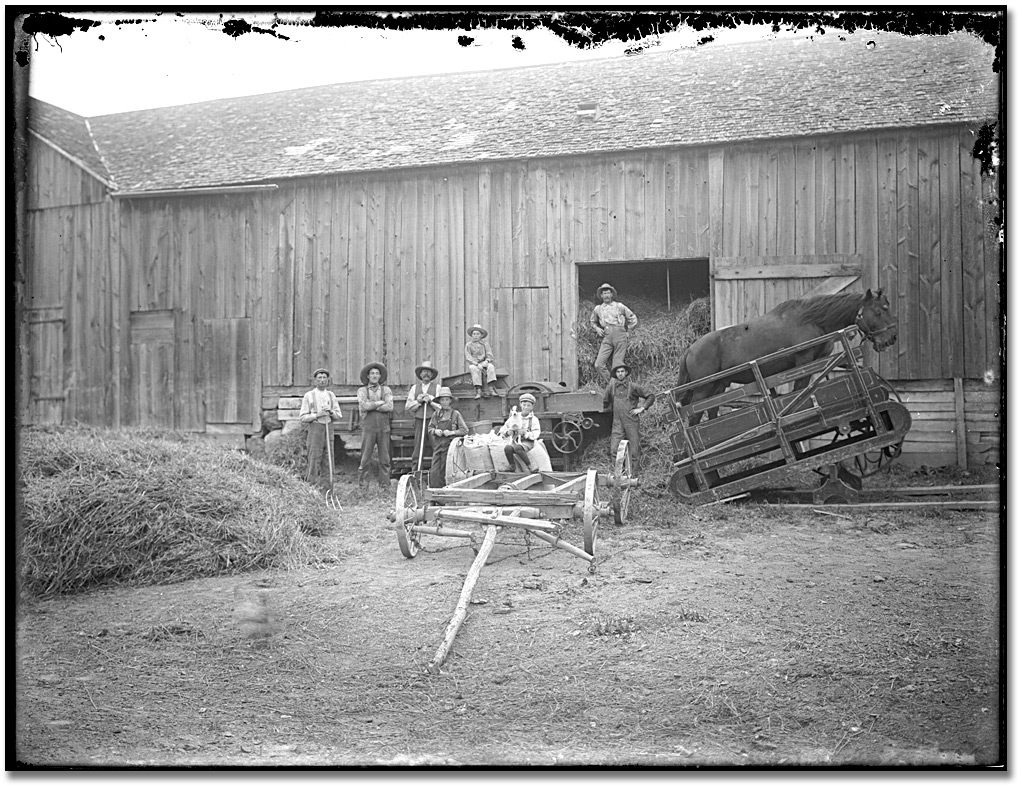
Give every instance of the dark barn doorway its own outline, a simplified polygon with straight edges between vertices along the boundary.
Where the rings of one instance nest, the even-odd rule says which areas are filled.
[[[669,311],[687,307],[692,300],[710,296],[709,259],[687,259],[683,260],[652,260],[578,265],[578,282],[580,298],[596,303],[596,290],[602,283],[609,283],[617,289],[620,300],[627,304],[630,297],[656,301]]]

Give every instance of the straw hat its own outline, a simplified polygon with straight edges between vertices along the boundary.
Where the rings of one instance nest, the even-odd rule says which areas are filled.
[[[616,300],[617,294],[617,290],[613,286],[608,283],[604,283],[598,288],[597,293],[597,297],[600,298],[602,297],[602,293],[606,290],[610,290],[613,296]]]
[[[385,382],[387,378],[387,368],[381,363],[375,361],[366,365],[360,372],[360,378],[363,384],[368,384],[369,382],[368,377],[369,371],[375,368],[380,369],[380,382],[381,384]]]
[[[445,397],[453,399],[454,398],[450,388],[448,387],[440,387],[436,395],[436,399],[446,398]]]
[[[479,324],[476,324],[467,329],[467,333],[470,337],[473,332],[477,330],[481,332],[482,336],[484,339],[488,336],[488,332]]]
[[[432,375],[430,381],[435,380],[439,375],[438,370],[433,366],[431,361],[425,360],[415,368],[414,374],[417,380],[419,377],[422,370],[429,370]]]

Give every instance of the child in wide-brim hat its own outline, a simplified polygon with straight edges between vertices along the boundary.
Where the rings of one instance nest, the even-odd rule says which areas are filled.
[[[446,471],[447,455],[451,444],[455,438],[467,435],[468,429],[462,414],[453,408],[453,395],[449,387],[440,387],[435,400],[440,406],[440,410],[433,414],[429,426],[433,450],[433,456],[429,474],[429,487],[439,488],[446,485]]]
[[[476,324],[467,329],[467,333],[471,339],[465,344],[465,356],[473,384],[475,388],[475,398],[479,399],[483,394],[483,378],[485,374],[487,388],[485,392],[485,396],[495,396],[497,392],[494,386],[496,381],[496,373],[492,348],[486,340],[488,333],[481,325]]]

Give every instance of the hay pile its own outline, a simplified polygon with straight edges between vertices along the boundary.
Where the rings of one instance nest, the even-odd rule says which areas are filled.
[[[621,299],[637,316],[640,324],[630,338],[626,361],[633,368],[632,379],[654,393],[660,393],[676,386],[681,356],[695,340],[709,331],[711,326],[709,299],[704,297],[692,300],[687,306],[667,311],[663,303],[648,299],[630,297]],[[674,450],[669,437],[676,428],[664,397],[658,397],[654,407],[641,417],[643,463],[642,475],[647,485],[666,486],[673,469],[672,459]],[[584,300],[579,303],[575,325],[580,387],[602,386],[593,364],[597,356],[601,339],[591,330],[589,319],[596,301]],[[610,471],[609,438],[603,438],[588,445],[580,457],[580,465]]]
[[[20,436],[19,477],[22,493],[19,564],[23,593],[36,596],[81,592],[104,584],[151,585],[272,567],[292,567],[317,561],[317,544],[310,538],[336,518],[317,494],[287,472],[199,438],[148,431],[77,429],[25,429]]]

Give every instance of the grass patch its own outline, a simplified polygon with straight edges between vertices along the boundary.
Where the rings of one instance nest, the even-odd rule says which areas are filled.
[[[31,597],[75,593],[110,584],[141,585],[162,584],[273,567],[286,568],[316,562],[316,545],[311,536],[321,535],[336,517],[311,487],[286,471],[198,437],[147,430],[107,430],[79,427],[23,429],[19,449],[19,483],[21,487],[19,570],[22,592]]]

